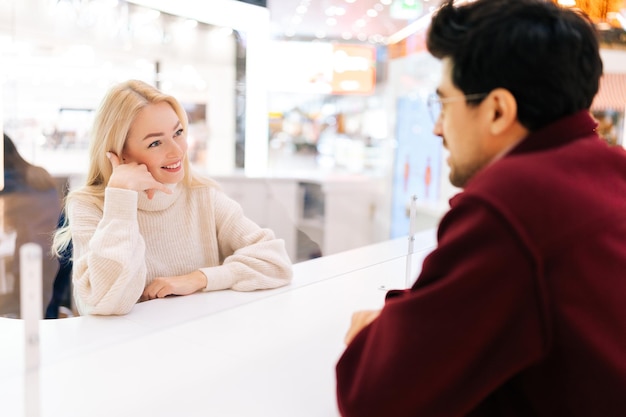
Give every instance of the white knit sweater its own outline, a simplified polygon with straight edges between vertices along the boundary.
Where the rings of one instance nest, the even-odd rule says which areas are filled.
[[[276,239],[272,230],[263,229],[244,216],[240,205],[214,187],[202,186],[190,188],[178,184],[170,195],[158,191],[150,201],[145,193],[108,187],[105,191],[104,210],[76,197],[67,208],[73,243],[73,279],[75,300],[80,314],[127,314],[142,295],[145,287],[155,278],[188,274],[196,270],[202,271],[208,277],[205,291],[228,289],[243,291],[278,287],[289,283],[292,276],[292,267],[282,239]]]

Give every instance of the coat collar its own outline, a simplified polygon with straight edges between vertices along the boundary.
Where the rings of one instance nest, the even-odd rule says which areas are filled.
[[[561,146],[574,141],[585,138],[596,137],[597,122],[591,115],[588,110],[582,110],[573,114],[560,119],[536,131],[532,132],[516,146],[510,151],[508,155],[512,155],[545,150]]]

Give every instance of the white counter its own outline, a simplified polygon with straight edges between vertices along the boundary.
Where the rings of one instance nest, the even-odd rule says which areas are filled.
[[[23,368],[23,321],[0,318],[0,415],[5,417],[100,416],[224,416],[251,417],[338,416],[335,395],[335,365],[344,348],[343,339],[355,310],[382,307],[386,289],[405,287],[407,239],[403,238],[297,264],[292,285],[278,289],[246,293],[223,291],[168,298],[139,304],[128,315],[116,317],[83,317],[41,321],[41,365],[37,371],[25,372]],[[435,232],[429,231],[418,234],[413,261],[417,274],[422,258],[434,248]]]

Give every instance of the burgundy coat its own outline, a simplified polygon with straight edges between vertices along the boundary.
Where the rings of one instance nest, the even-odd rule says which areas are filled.
[[[621,147],[609,147],[595,132],[596,123],[585,110],[534,132],[507,155],[477,173],[462,192],[451,200],[451,208],[439,224],[438,247],[426,258],[420,275],[411,290],[390,293],[379,317],[356,336],[337,364],[337,393],[339,409],[344,417],[445,416],[581,416],[626,417],[626,152]]]

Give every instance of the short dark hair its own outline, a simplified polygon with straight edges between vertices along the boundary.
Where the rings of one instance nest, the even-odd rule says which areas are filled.
[[[532,131],[558,119],[584,109],[589,109],[598,90],[602,69],[597,32],[589,18],[581,12],[559,6],[548,0],[480,0],[455,7],[452,0],[447,0],[434,15],[428,34],[427,47],[431,54],[439,59],[450,58],[452,63],[452,83],[466,94],[485,93],[497,88],[504,88],[510,91],[516,99],[518,107],[518,121]]]

